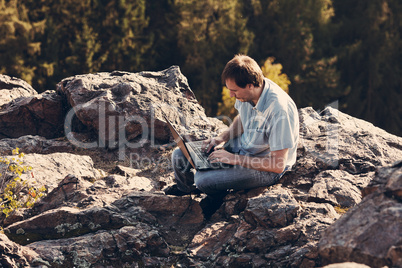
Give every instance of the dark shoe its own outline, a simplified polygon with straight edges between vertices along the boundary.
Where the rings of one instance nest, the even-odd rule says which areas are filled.
[[[206,220],[209,220],[214,213],[220,208],[223,203],[223,199],[225,195],[226,197],[226,192],[225,194],[213,196],[207,195],[205,198],[201,200],[200,205],[203,211],[204,216]]]
[[[178,189],[177,184],[175,184],[170,186],[169,186],[165,189],[164,190],[165,194],[168,195],[181,196],[188,195],[191,193],[185,192],[184,192]]]

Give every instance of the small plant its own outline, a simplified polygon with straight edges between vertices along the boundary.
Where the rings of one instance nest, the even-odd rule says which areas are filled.
[[[334,208],[337,213],[341,215],[345,214],[350,208],[345,207],[341,207],[340,205],[336,206]]]
[[[20,153],[18,147],[12,151],[13,157],[0,157],[0,218],[6,218],[15,210],[21,208],[31,208],[37,200],[43,196],[47,189],[43,186],[37,188],[31,185],[27,179],[23,179],[22,177],[33,178],[32,167],[23,165],[23,161],[24,153]]]

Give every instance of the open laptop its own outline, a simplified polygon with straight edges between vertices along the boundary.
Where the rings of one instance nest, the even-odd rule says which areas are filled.
[[[208,158],[209,153],[204,152],[202,149],[203,141],[185,141],[173,126],[164,114],[163,114],[165,121],[166,121],[175,141],[183,153],[194,169],[199,170],[220,169],[228,166],[227,164],[219,163],[209,163]]]

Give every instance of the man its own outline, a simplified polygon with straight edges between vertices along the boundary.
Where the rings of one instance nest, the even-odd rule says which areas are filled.
[[[297,108],[293,101],[280,87],[270,80],[264,77],[259,65],[250,57],[243,55],[236,55],[225,67],[222,74],[222,81],[230,91],[230,96],[236,98],[235,107],[239,113],[229,128],[216,137],[204,141],[204,150],[211,153],[209,157],[210,162],[215,163],[219,162],[231,165],[230,167],[220,169],[194,172],[179,148],[173,152],[172,159],[177,187],[179,195],[189,193],[195,189],[194,184],[198,189],[211,196],[220,195],[230,189],[239,190],[271,185],[277,182],[282,175],[295,163],[298,138],[299,134],[299,122]]]

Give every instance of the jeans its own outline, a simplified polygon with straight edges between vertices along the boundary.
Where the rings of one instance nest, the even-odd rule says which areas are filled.
[[[285,167],[285,171],[279,174],[277,173],[260,171],[239,166],[233,166],[226,168],[202,171],[195,171],[179,148],[176,148],[172,155],[172,162],[176,181],[178,189],[184,192],[189,193],[196,188],[207,194],[212,195],[221,193],[229,189],[240,190],[272,185],[276,183],[289,168]]]

